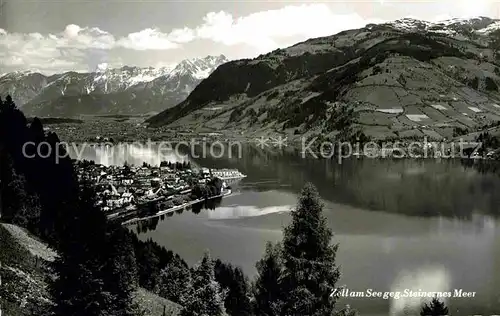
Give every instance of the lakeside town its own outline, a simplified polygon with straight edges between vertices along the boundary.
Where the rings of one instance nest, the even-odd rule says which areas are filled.
[[[107,166],[86,160],[80,161],[75,161],[79,183],[90,183],[95,187],[97,199],[96,203],[110,220],[120,220],[124,223],[138,221],[147,217],[162,215],[209,199],[221,197],[231,194],[231,187],[227,184],[247,177],[237,170],[227,169],[192,168],[190,162],[170,162],[164,161],[158,166],[152,166],[145,163],[141,166],[134,166],[126,163],[122,166]]]

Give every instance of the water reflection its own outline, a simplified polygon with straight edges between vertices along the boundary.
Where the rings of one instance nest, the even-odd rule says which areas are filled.
[[[176,154],[173,150],[168,150],[165,146],[162,148],[156,144],[125,143],[112,146],[95,144],[83,144],[77,145],[73,144],[68,147],[68,152],[71,158],[83,160],[83,159],[92,160],[99,164],[107,166],[116,165],[122,165],[126,163],[133,165],[142,165],[144,162],[151,165],[159,165],[162,161],[179,162],[183,162],[188,160],[187,158]]]
[[[324,200],[345,204],[371,210],[391,212],[414,216],[444,216],[470,220],[473,213],[489,214],[497,217],[500,213],[500,195],[496,193],[500,188],[499,165],[491,162],[466,160],[402,159],[353,159],[343,160],[341,164],[331,160],[304,158],[297,152],[288,153],[262,150],[249,145],[243,147],[241,158],[236,151],[219,158],[188,158],[192,164],[212,168],[235,168],[249,176],[242,184],[242,190],[257,192],[266,192],[272,190],[279,190],[297,194],[306,181],[314,182]],[[159,150],[158,146],[141,146],[132,144],[115,146],[111,156],[104,148],[85,146],[70,151],[70,155],[104,164],[122,164],[126,162],[139,165],[145,162],[152,164],[159,164],[161,160],[182,161],[186,159],[184,154],[178,155],[171,151]],[[202,157],[203,150],[201,149],[196,155]]]
[[[194,159],[197,163],[210,167],[219,168],[224,167],[237,168],[249,176],[243,184],[254,183],[252,190],[263,191],[277,188],[298,193],[304,184],[309,181],[315,184],[323,198],[330,201],[380,211],[385,211],[415,216],[447,216],[470,219],[473,212],[496,215],[500,213],[500,196],[496,193],[500,187],[500,177],[493,173],[485,173],[485,163],[479,169],[473,165],[464,165],[460,160],[444,160],[424,159],[420,160],[386,159],[355,159],[345,160],[340,164],[332,160],[314,159],[305,159],[296,153],[280,153],[263,151],[249,146],[244,148],[244,156],[240,159],[214,159],[210,158]]]
[[[218,198],[209,199],[199,203],[192,205],[192,212],[195,214],[199,214],[203,209],[211,211],[215,210],[216,208],[220,206],[222,201],[222,197],[218,197]]]
[[[228,219],[238,219],[258,216],[262,216],[272,214],[281,214],[290,211],[294,206],[290,205],[272,206],[263,208],[259,208],[255,206],[241,205],[232,205],[230,206],[217,208],[214,212],[210,212],[207,218],[217,220]]]
[[[166,213],[158,216],[146,219],[139,221],[135,224],[135,231],[139,234],[144,234],[150,231],[156,230],[159,222],[176,215],[180,215],[184,213],[185,209],[180,208],[172,212]],[[204,210],[211,212],[215,210],[220,206],[222,201],[222,197],[217,197],[219,198],[214,198],[197,203],[187,207],[192,213],[196,214],[200,214]]]
[[[423,292],[443,292],[454,291],[451,287],[451,277],[445,266],[441,265],[435,265],[433,266],[423,266],[412,270],[404,269],[398,273],[390,289],[391,292],[397,292],[403,294],[406,292],[410,291],[414,293]],[[406,312],[412,312],[418,315],[420,308],[424,302],[428,302],[429,298],[411,297],[406,297],[402,294],[401,297],[395,297],[390,299],[390,315],[393,316],[400,315]],[[449,299],[445,298],[440,299],[449,305]]]
[[[472,159],[463,159],[465,160],[461,160],[461,162],[465,167],[474,169],[475,170],[483,174],[496,174],[500,175],[500,162],[498,161],[487,160],[477,159],[476,160]]]
[[[478,292],[474,299],[451,299],[454,316],[479,314],[490,315],[500,312],[500,230],[497,217],[500,209],[500,177],[485,166],[484,162],[477,163],[447,160],[380,160],[360,159],[346,160],[341,164],[326,160],[302,159],[298,154],[263,151],[252,147],[245,147],[242,158],[197,158],[190,161],[209,168],[236,168],[248,175],[239,185],[238,192],[213,205],[197,206],[191,210],[181,210],[182,217],[176,213],[139,223],[136,229],[143,239],[150,238],[178,253],[191,264],[196,263],[205,250],[209,249],[213,255],[241,267],[250,275],[255,274],[255,262],[261,258],[267,241],[275,242],[282,239],[281,228],[290,221],[289,211],[296,202],[297,195],[306,181],[314,182],[325,202],[325,214],[339,244],[338,261],[342,270],[341,282],[354,290],[374,289],[380,291],[413,290],[434,291],[460,289]],[[358,309],[363,316],[395,315],[418,304],[418,299],[380,300],[366,299],[344,300]]]
[[[139,234],[147,233],[149,231],[154,231],[157,227],[159,220],[164,220],[164,215],[160,216],[162,217],[156,217],[138,222],[135,226],[136,233]]]

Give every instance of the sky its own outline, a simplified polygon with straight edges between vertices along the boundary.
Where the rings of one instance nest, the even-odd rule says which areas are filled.
[[[409,1],[371,0],[318,2],[314,1],[272,1],[228,0],[222,1],[160,0],[0,0],[0,73],[28,70],[37,71],[48,75],[68,71],[94,71],[98,66],[117,67],[125,66],[160,67],[175,64],[184,59],[224,54],[228,59],[252,58],[275,49],[287,47],[310,38],[331,35],[347,29],[360,28],[369,23],[379,23],[409,17],[435,21],[456,17],[487,16],[500,19],[500,0],[473,0]]]

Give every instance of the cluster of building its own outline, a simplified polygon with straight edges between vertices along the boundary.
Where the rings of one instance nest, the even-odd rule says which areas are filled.
[[[113,212],[120,209],[133,208],[138,205],[159,201],[166,198],[170,199],[181,198],[190,193],[193,186],[197,184],[204,184],[216,177],[223,180],[223,186],[227,186],[225,181],[246,177],[237,170],[224,169],[218,170],[205,168],[193,169],[186,165],[154,166],[106,166],[89,162],[76,162],[78,179],[81,183],[86,182],[92,183],[97,188],[97,204],[106,212]]]

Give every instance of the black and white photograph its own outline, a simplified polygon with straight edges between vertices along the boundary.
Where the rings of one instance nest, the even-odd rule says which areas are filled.
[[[333,0],[327,1],[253,0],[0,0],[0,316],[500,316],[500,0]]]

